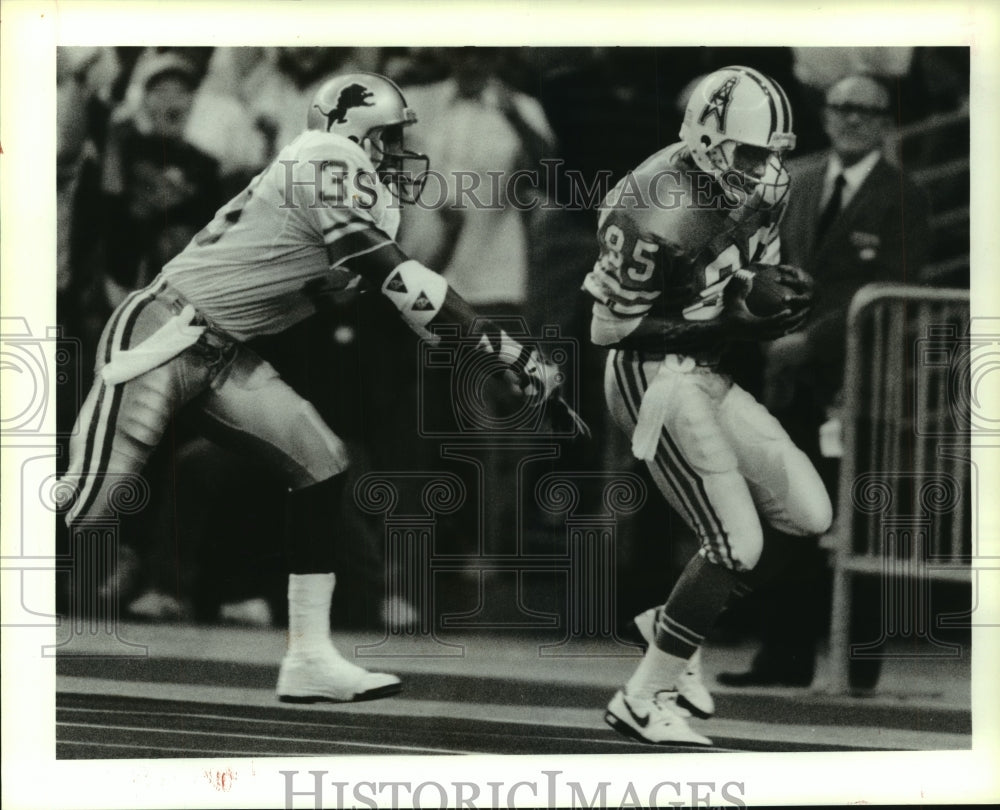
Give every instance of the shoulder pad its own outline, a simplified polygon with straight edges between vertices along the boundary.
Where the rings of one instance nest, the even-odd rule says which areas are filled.
[[[716,191],[711,177],[676,159],[676,151],[668,148],[658,152],[624,177],[609,194],[603,206],[605,214],[613,212],[619,217],[627,217],[643,236],[662,244],[667,244],[682,252],[700,247],[718,229],[720,220],[728,214],[715,204]]]

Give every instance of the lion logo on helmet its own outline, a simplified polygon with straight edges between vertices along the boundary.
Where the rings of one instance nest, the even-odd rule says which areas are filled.
[[[347,112],[351,109],[359,107],[370,107],[375,105],[370,99],[374,96],[373,92],[363,85],[357,83],[353,83],[344,88],[339,95],[335,107],[328,111],[323,110],[317,103],[312,106],[327,118],[327,131],[335,124],[342,124],[347,122]]]

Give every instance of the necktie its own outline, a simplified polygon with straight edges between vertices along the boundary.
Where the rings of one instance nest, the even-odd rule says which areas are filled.
[[[838,174],[835,179],[832,193],[830,198],[822,212],[817,222],[816,231],[816,242],[820,241],[833,221],[839,214],[841,209],[843,196],[843,191],[845,184],[845,179],[842,174]]]

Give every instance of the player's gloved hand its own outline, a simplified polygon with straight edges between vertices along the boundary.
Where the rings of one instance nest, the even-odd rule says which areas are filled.
[[[812,277],[805,271],[797,266],[785,264],[777,265],[751,265],[749,269],[754,271],[765,266],[771,271],[777,273],[777,280],[782,284],[798,294],[798,299],[807,299],[807,303],[811,303],[815,293],[815,283]]]
[[[730,279],[724,291],[724,307],[722,315],[733,339],[738,340],[772,340],[794,331],[801,327],[808,316],[810,308],[811,295],[803,293],[792,297],[786,301],[787,307],[773,315],[759,316],[754,314],[747,307],[746,299],[752,287],[752,272],[738,271]]]
[[[523,397],[541,403],[553,396],[558,391],[564,380],[564,376],[558,366],[549,362],[541,355],[537,349],[533,349],[523,367],[516,371],[515,386]]]
[[[566,377],[559,367],[547,361],[536,349],[532,351],[524,367],[517,372],[515,386],[521,395],[536,405],[544,409],[545,418],[552,428],[561,434],[591,438],[591,430],[587,424],[562,396],[561,390]]]

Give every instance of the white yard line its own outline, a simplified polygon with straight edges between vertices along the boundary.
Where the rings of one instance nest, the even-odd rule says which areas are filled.
[[[170,752],[172,757],[182,752],[184,757],[201,756],[209,757],[230,756],[237,757],[260,756],[289,757],[305,757],[316,756],[312,753],[266,752],[254,750],[251,754],[246,751],[230,751],[213,748],[209,749],[190,748],[182,745],[165,747],[155,746],[67,740],[59,740],[56,745],[63,746],[77,746],[92,750],[96,748],[115,749],[122,749],[135,752]],[[147,757],[135,756],[127,758],[143,759]]]
[[[709,721],[692,720],[692,725],[710,737],[745,739],[757,742],[786,742],[799,744],[836,745],[876,749],[959,750],[971,748],[972,738],[968,735],[866,726],[811,726],[715,718]],[[410,699],[403,696],[395,696],[384,700],[341,704],[324,703],[295,705],[294,709],[306,709],[321,714],[433,717],[482,723],[499,722],[521,723],[530,725],[604,731],[603,705],[592,708],[507,705]],[[57,690],[65,692],[275,708],[282,707],[270,690],[200,685],[117,681],[71,676],[58,676]],[[282,723],[309,722],[280,719]]]
[[[328,740],[268,734],[250,734],[217,730],[205,731],[186,729],[158,729],[139,726],[93,723],[83,723],[71,721],[58,721],[57,725],[65,728],[98,729],[105,731],[110,727],[118,731],[134,731],[149,735],[177,735],[183,737],[209,737],[213,739],[247,739],[259,741],[306,743],[313,746],[326,744],[349,748],[382,749],[388,752],[402,753],[447,754],[472,754],[478,752],[445,748],[337,740]],[[104,744],[99,740],[95,740],[91,743],[98,745]]]

